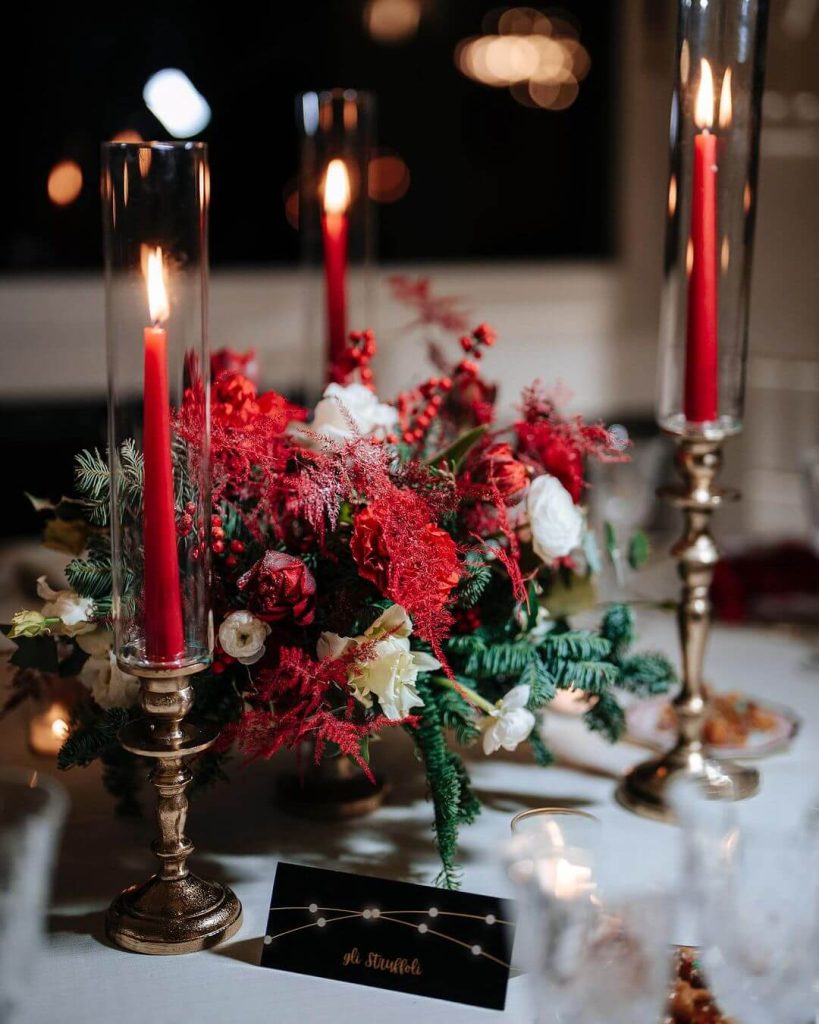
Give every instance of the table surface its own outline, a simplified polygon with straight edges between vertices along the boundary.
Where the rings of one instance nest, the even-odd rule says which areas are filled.
[[[61,775],[72,801],[57,867],[45,958],[39,969],[23,1024],[84,1024],[99,1020],[130,1022],[194,1020],[198,1022],[355,1022],[389,1013],[392,1024],[417,1021],[419,1012],[453,1024],[478,1020],[531,1021],[524,978],[513,977],[504,1014],[263,969],[258,964],[275,868],[279,859],[429,884],[437,869],[423,776],[404,735],[378,744],[373,758],[389,775],[393,788],[389,803],[370,817],[340,824],[297,821],[282,814],[273,801],[274,779],[285,768],[285,760],[234,768],[232,785],[219,785],[193,803],[188,830],[196,846],[193,869],[229,882],[244,904],[244,924],[236,937],[221,948],[185,957],[146,957],[124,953],[106,944],[102,929],[104,909],[117,891],[151,873],[152,820],[115,819],[95,767]],[[507,893],[497,854],[515,811],[553,804],[587,809],[600,818],[606,867],[625,880],[674,879],[680,843],[678,829],[632,816],[613,801],[615,783],[621,772],[647,755],[626,743],[613,748],[585,731],[580,721],[548,715],[547,739],[565,762],[541,770],[524,753],[486,758],[477,753],[469,765],[485,809],[476,823],[462,831],[463,886],[472,892]],[[791,750],[760,761],[764,781],[760,795],[742,805],[742,816],[767,824],[798,818],[817,795],[819,771],[819,638],[781,630],[715,627],[708,654],[708,676],[722,689],[737,688],[791,705],[805,721]],[[44,768],[44,762],[28,754],[20,715],[0,724],[0,761]],[[673,617],[652,611],[640,618],[640,646],[674,653],[677,645]]]

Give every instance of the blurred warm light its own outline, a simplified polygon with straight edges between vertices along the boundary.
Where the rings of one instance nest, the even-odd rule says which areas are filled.
[[[162,251],[160,247],[150,247],[142,245],[142,251],[143,271],[146,281],[150,319],[153,324],[159,324],[167,321],[169,314],[169,308]]]
[[[572,78],[556,83],[544,83],[536,81],[530,81],[529,86],[530,95],[537,105],[542,108],[557,111],[568,109],[575,101],[579,93],[578,83]]]
[[[131,143],[140,143],[144,141],[141,135],[133,130],[127,129],[119,132],[113,135],[111,140],[112,142]]]
[[[721,248],[721,268],[723,273],[727,273],[730,262],[730,245],[728,237],[724,235]]]
[[[364,9],[364,26],[375,41],[382,43],[392,44],[404,41],[415,35],[419,26],[421,15],[421,0],[369,0]]]
[[[349,175],[344,161],[340,159],[333,159],[328,164],[323,187],[323,209],[326,214],[337,214],[344,213],[349,206],[351,197]]]
[[[455,49],[455,64],[464,75],[485,85],[508,88],[516,100],[526,106],[555,110],[565,109],[573,103],[578,94],[578,85],[589,73],[591,60],[587,50],[579,41],[577,27],[564,18],[526,7],[505,10],[500,16],[489,14],[484,22],[486,34],[461,41]],[[497,35],[491,32],[496,17]]]
[[[672,174],[669,181],[668,198],[668,211],[669,217],[673,218],[676,212],[677,204],[677,196],[678,188],[676,175]]]
[[[69,733],[69,725],[63,718],[56,718],[51,725],[51,730],[56,739],[65,740]]]
[[[752,193],[750,183],[746,182],[743,195],[743,208],[746,215],[750,212],[752,200]]]
[[[714,112],[714,92],[713,77],[710,65],[707,60],[703,59],[700,66],[700,80],[695,103],[695,113],[694,118],[696,126],[702,129],[709,129],[713,126]]]
[[[284,210],[286,219],[289,225],[295,230],[299,231],[299,193],[296,184],[292,182],[285,187],[284,194]]]
[[[732,119],[732,96],[731,92],[732,74],[731,69],[727,68],[724,75],[721,89],[719,109],[719,124],[720,128],[725,129],[730,126]]]
[[[693,269],[694,259],[693,241],[689,238],[686,253],[686,273],[690,276]]]
[[[149,78],[143,89],[143,99],[149,109],[171,135],[177,138],[188,138],[201,132],[211,120],[211,110],[206,100],[196,89],[188,77],[180,69],[168,68],[157,72]]]
[[[370,198],[377,202],[386,203],[394,202],[402,198],[408,190],[410,185],[410,176],[409,169],[406,163],[398,154],[390,153],[381,153],[375,155],[370,161],[368,167],[368,191]]]
[[[139,149],[138,154],[138,162],[140,174],[143,178],[147,177],[150,169],[152,158],[152,150],[148,145]]]
[[[50,200],[57,206],[65,206],[70,204],[78,198],[82,189],[83,179],[81,168],[76,162],[69,160],[58,162],[49,173],[47,184],[47,192]]]
[[[680,78],[683,85],[687,85],[690,72],[690,50],[688,41],[686,38],[682,43],[680,55]]]

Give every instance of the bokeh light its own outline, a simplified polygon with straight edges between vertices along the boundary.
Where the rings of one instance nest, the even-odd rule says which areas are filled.
[[[169,133],[176,138],[189,138],[200,133],[211,121],[211,110],[206,100],[196,89],[186,74],[177,68],[167,68],[157,72],[149,78],[143,89],[143,99],[149,109]]]
[[[365,27],[373,39],[380,43],[389,44],[401,43],[411,38],[417,33],[421,16],[421,0],[368,0],[363,13]]]
[[[410,186],[410,173],[407,164],[397,153],[386,151],[378,151],[370,161],[368,168],[368,191],[370,198],[377,202],[384,203],[396,202],[406,194]]]
[[[454,56],[456,66],[462,74],[484,85],[509,88],[514,99],[526,106],[552,110],[565,110],[575,102],[579,92],[579,83],[590,73],[591,57],[579,39],[579,28],[564,15],[527,7],[516,7],[500,12],[491,12],[483,21],[484,34],[463,40],[457,45]]]
[[[66,160],[58,163],[50,171],[47,182],[47,193],[51,202],[58,206],[67,206],[74,202],[79,196],[82,189],[83,179],[81,168],[75,161]]]
[[[131,143],[140,143],[144,141],[139,132],[129,129],[125,129],[114,134],[111,139],[112,142]]]

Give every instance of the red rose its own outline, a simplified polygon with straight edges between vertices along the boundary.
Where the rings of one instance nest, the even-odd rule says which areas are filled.
[[[579,504],[584,486],[584,459],[582,449],[570,438],[558,432],[547,422],[539,423],[522,423],[517,426],[522,448],[528,456],[536,461],[545,471],[559,480],[570,494],[575,504]]]
[[[351,544],[351,550],[361,576],[370,581],[384,594],[411,610],[420,596],[419,589],[423,590],[424,598],[439,607],[445,604],[461,576],[456,544],[447,532],[432,522],[421,523],[414,529],[411,524],[412,509],[391,508],[388,502],[375,502],[356,515]],[[412,536],[406,536],[409,527]]]
[[[316,584],[314,577],[301,559],[283,552],[269,551],[237,581],[237,587],[248,595],[247,608],[261,619],[270,622],[281,622],[291,618],[297,625],[308,625],[314,620]]]
[[[527,486],[529,478],[526,467],[515,456],[509,443],[498,443],[488,447],[478,455],[478,461],[472,477],[476,482],[494,485],[507,505],[515,504]]]
[[[374,506],[365,508],[356,515],[351,542],[351,550],[361,577],[371,582],[383,593],[387,586],[387,568],[389,560],[389,554],[385,544],[383,528]]]

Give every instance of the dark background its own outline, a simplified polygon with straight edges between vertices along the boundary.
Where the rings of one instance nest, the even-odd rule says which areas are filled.
[[[298,259],[298,237],[285,218],[283,196],[297,173],[298,150],[293,99],[299,91],[339,86],[372,89],[379,101],[379,144],[401,154],[410,169],[411,187],[402,200],[379,207],[379,257],[385,260],[492,258],[597,257],[611,254],[613,66],[617,51],[613,5],[599,0],[569,0],[560,8],[544,7],[575,21],[593,64],[573,106],[562,112],[525,108],[505,90],[470,81],[454,66],[453,53],[459,40],[495,30],[499,5],[475,0],[425,0],[418,34],[403,43],[388,45],[374,41],[364,26],[364,0],[244,4],[144,3],[137,5],[31,5],[15,7],[15,30],[6,33],[5,72],[8,77],[7,142],[3,162],[10,179],[0,227],[0,270],[21,271],[99,267],[98,143],[127,128],[147,139],[168,137],[142,101],[142,88],[151,74],[165,67],[180,67],[210,104],[213,118],[201,137],[209,143],[213,186],[211,251],[213,264],[288,263]],[[68,207],[54,207],[45,190],[49,171],[62,158],[79,162],[85,180],[80,198]]]

